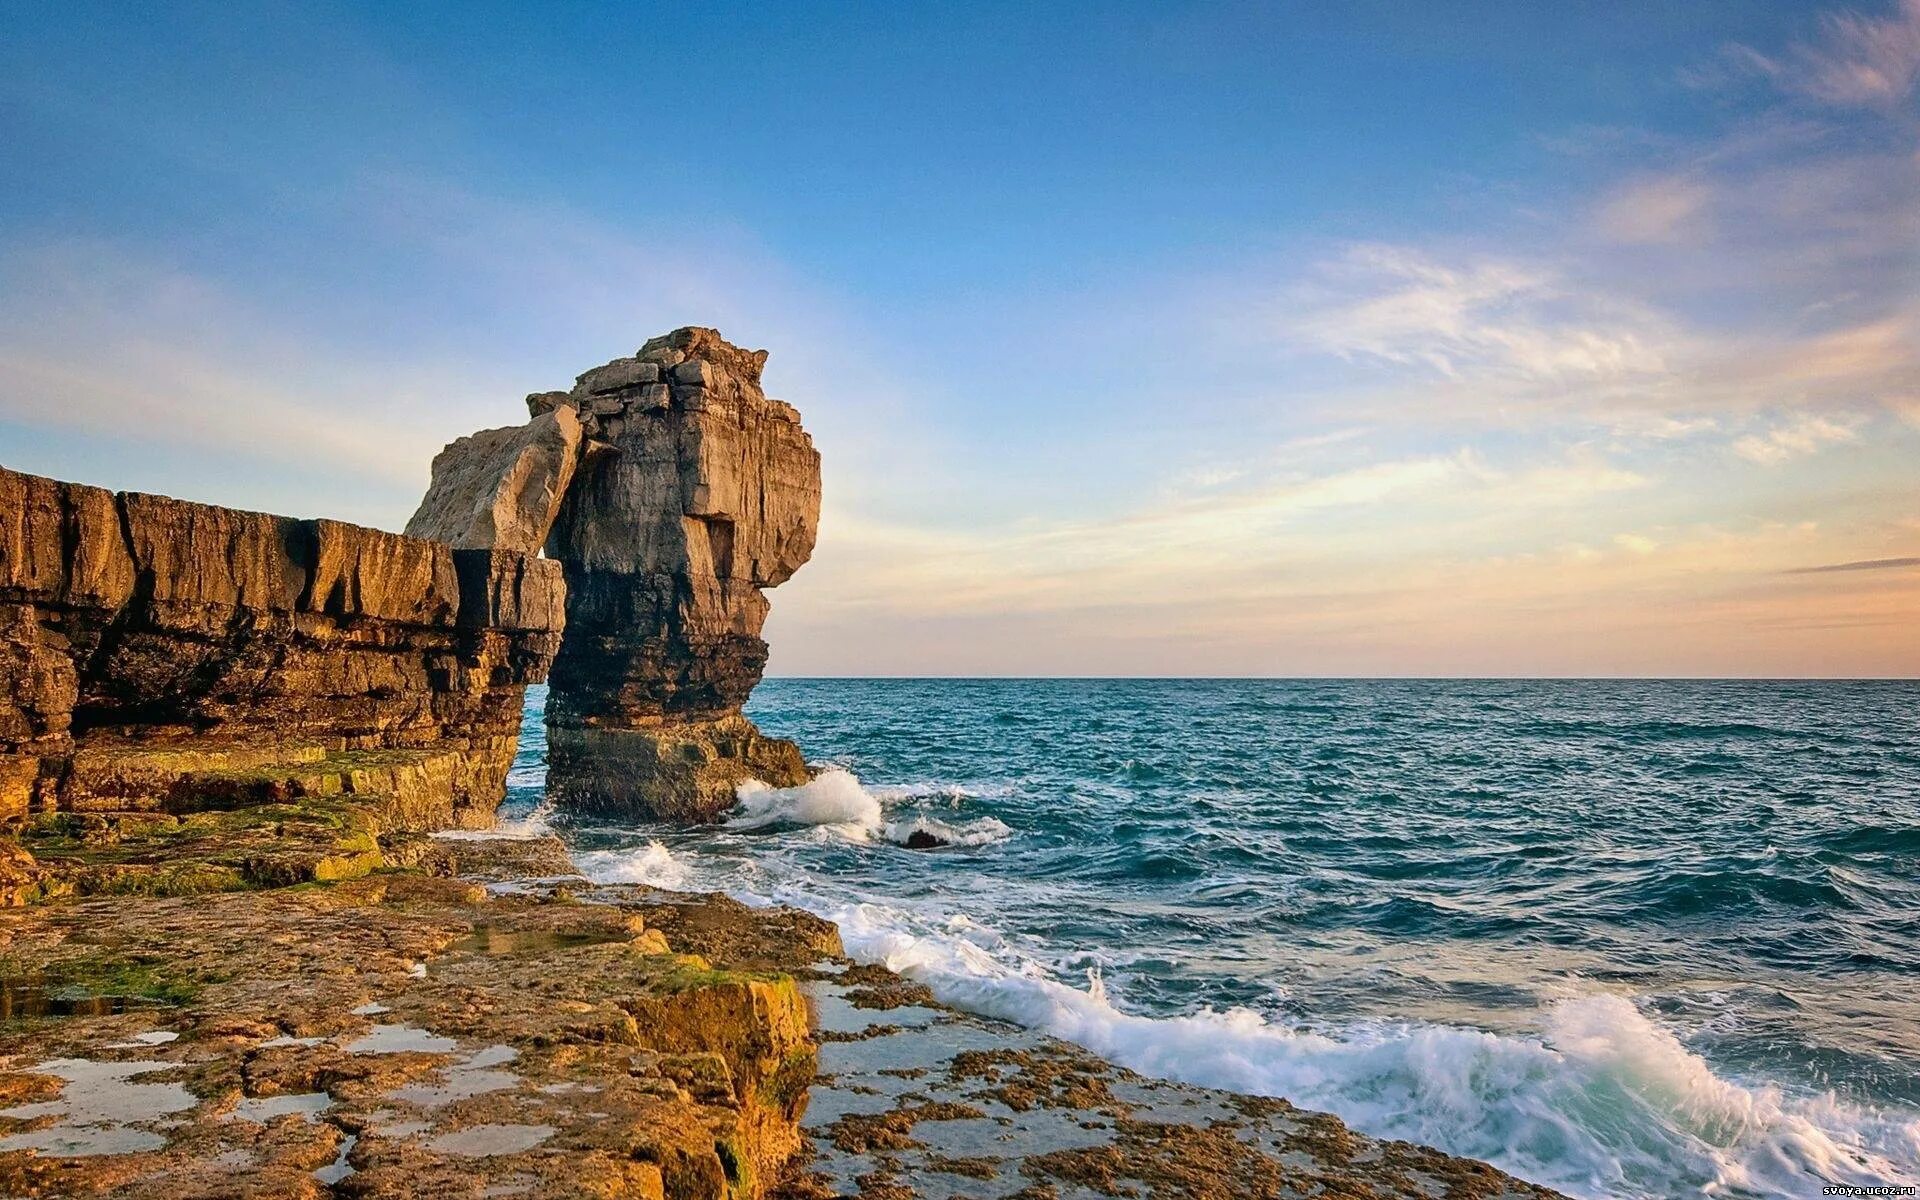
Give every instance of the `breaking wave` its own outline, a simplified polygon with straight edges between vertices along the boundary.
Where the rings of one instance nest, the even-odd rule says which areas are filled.
[[[807,826],[822,828],[853,842],[879,840],[906,846],[916,833],[950,846],[972,847],[988,845],[1007,839],[1013,830],[993,816],[956,824],[921,813],[889,819],[888,808],[928,797],[962,798],[966,793],[949,788],[922,789],[904,788],[868,789],[845,767],[827,766],[805,784],[780,789],[753,779],[742,783],[737,790],[737,805],[727,817],[727,826],[738,831]]]
[[[837,922],[850,953],[925,982],[945,1003],[1061,1036],[1145,1074],[1287,1099],[1341,1115],[1358,1129],[1471,1155],[1581,1198],[1783,1198],[1920,1181],[1920,1036],[1911,990],[1920,888],[1913,866],[1920,812],[1920,733],[1910,720],[1920,685],[1702,682],[1050,680],[769,680],[755,693],[755,720],[837,763],[800,788],[744,787],[729,818],[716,826],[570,829],[588,874],[798,906]]]
[[[1280,1024],[1248,1008],[1210,1009],[1179,1017],[1134,1016],[1116,1007],[1098,970],[1089,972],[1086,989],[1069,986],[968,918],[948,918],[946,932],[915,932],[916,918],[884,904],[824,905],[806,888],[783,896],[838,923],[850,954],[925,983],[942,1002],[1053,1034],[1147,1075],[1252,1094],[1284,1097],[1305,1107],[1333,1112],[1365,1132],[1428,1144],[1491,1161],[1516,1174],[1581,1196],[1810,1195],[1829,1182],[1868,1186],[1910,1183],[1920,1159],[1920,1118],[1817,1095],[1790,1096],[1774,1085],[1749,1086],[1723,1077],[1623,995],[1593,994],[1562,999],[1545,1010],[1537,1036],[1523,1037],[1430,1023],[1363,1021],[1319,1028]]]
[[[581,851],[574,854],[575,864],[582,874],[595,882],[609,884],[640,884],[668,890],[683,890],[694,886],[694,876],[687,863],[675,857],[667,846],[656,839],[637,849],[608,849]]]

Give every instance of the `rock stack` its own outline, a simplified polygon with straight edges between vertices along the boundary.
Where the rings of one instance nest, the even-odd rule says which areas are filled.
[[[734,347],[709,328],[683,328],[579,376],[572,390],[528,396],[530,423],[461,438],[435,459],[432,486],[407,532],[465,547],[524,547],[544,542],[546,555],[565,567],[568,627],[554,664],[548,710],[551,795],[571,810],[678,820],[713,820],[733,804],[736,786],[747,777],[787,787],[806,780],[804,760],[792,742],[764,737],[740,711],[766,664],[764,589],[783,583],[812,554],[820,505],[820,459],[792,406],[766,397],[759,382],[767,353]]]

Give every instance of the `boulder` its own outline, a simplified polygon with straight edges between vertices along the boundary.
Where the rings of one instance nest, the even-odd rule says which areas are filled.
[[[584,430],[577,408],[559,403],[538,414],[525,425],[482,431],[451,443],[434,459],[429,490],[405,530],[408,536],[442,542],[458,548],[499,549],[528,555],[537,552],[545,541],[581,457]]]

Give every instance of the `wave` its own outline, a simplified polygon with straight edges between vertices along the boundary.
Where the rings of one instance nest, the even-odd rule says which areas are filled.
[[[660,841],[652,840],[645,847],[580,851],[573,855],[577,869],[588,878],[599,883],[641,884],[668,890],[686,890],[694,884],[694,874],[689,865],[677,857]]]
[[[784,825],[834,826],[854,837],[864,837],[878,831],[884,823],[879,799],[863,788],[854,774],[842,768],[828,767],[803,785],[782,788],[774,787],[757,780],[741,782],[736,792],[737,806],[729,815],[726,823],[733,828],[749,830]]]
[[[1123,919],[1077,921],[1078,943],[1022,911],[1058,912],[1086,898],[1044,895],[1058,863],[1016,857],[942,864],[966,871],[966,891],[945,888],[948,897],[1005,884],[1011,903],[958,911],[916,866],[908,888],[892,886],[908,856],[883,846],[848,855],[844,844],[904,842],[919,830],[966,847],[1008,839],[1013,831],[970,802],[984,793],[942,784],[867,786],[844,768],[830,767],[796,789],[746,785],[729,820],[695,844],[717,852],[671,854],[660,844],[576,856],[592,878],[725,890],[750,903],[790,903],[838,923],[849,953],[926,983],[943,1002],[1071,1040],[1147,1075],[1287,1099],[1338,1114],[1362,1132],[1441,1146],[1581,1197],[1786,1197],[1818,1194],[1821,1185],[1890,1186],[1920,1179],[1920,1118],[1898,1093],[1874,1103],[1768,1083],[1762,1066],[1750,1078],[1689,1048],[1647,998],[1590,990],[1545,1002],[1499,1033],[1430,1021],[1377,1019],[1297,1020],[1242,1008],[1206,1008],[1158,1018],[1127,1011],[1127,979],[1117,970],[1076,987],[1081,966],[1123,964],[1133,939]],[[1689,920],[1734,905],[1780,907],[1794,915],[1857,911],[1860,901],[1826,891],[1848,885],[1846,876],[1818,869],[1830,858],[1905,850],[1904,827],[1885,819],[1853,834],[1827,832],[1799,857],[1704,859],[1652,872],[1638,848],[1610,866],[1596,858],[1561,892],[1591,914],[1634,895],[1634,913]],[[1111,853],[1115,878],[1215,876],[1196,848],[1139,833],[1151,823],[1122,807],[1092,843],[1071,843],[1073,879],[1087,881]],[[1291,829],[1281,857],[1249,878],[1219,878],[1256,900],[1280,886],[1272,872],[1355,852],[1355,844],[1383,838],[1362,860],[1395,864],[1414,854],[1429,831],[1382,833],[1373,822],[1356,834],[1329,824],[1322,847]],[[1479,928],[1430,899],[1410,909],[1389,886],[1374,906],[1339,896],[1324,901],[1334,927],[1420,924],[1442,937]],[[1069,785],[1106,795],[1105,773],[1085,770]],[[1048,827],[1011,805],[997,809],[1025,827]],[[1029,843],[1045,853],[1058,843],[1050,830]],[[1259,993],[1252,980],[1220,1003]],[[1597,976],[1618,981],[1653,977],[1632,971]],[[974,918],[1002,912],[1004,932]]]
[[[744,781],[737,790],[737,805],[727,817],[726,826],[739,831],[798,826],[820,827],[851,841],[884,841],[908,846],[916,833],[944,845],[975,847],[1003,841],[1012,835],[1011,827],[991,816],[954,824],[922,813],[889,820],[886,809],[908,801],[936,798],[956,803],[970,795],[963,789],[940,785],[867,789],[849,770],[830,765],[805,784],[780,789],[755,780]]]
[[[1870,1186],[1910,1182],[1920,1164],[1920,1117],[1727,1080],[1622,995],[1596,994],[1563,999],[1545,1012],[1539,1037],[1515,1037],[1459,1027],[1413,1022],[1362,1022],[1326,1029],[1278,1024],[1245,1008],[1155,1018],[1128,1014],[1115,1006],[1097,972],[1084,991],[1052,979],[1039,964],[1008,954],[1004,941],[962,915],[932,931],[906,911],[879,904],[821,905],[814,896],[781,896],[836,922],[852,957],[882,964],[927,985],[945,1003],[1055,1035],[1146,1075],[1251,1094],[1276,1096],[1333,1113],[1373,1135],[1411,1140],[1494,1162],[1513,1173],[1581,1196],[1808,1195],[1825,1182]]]

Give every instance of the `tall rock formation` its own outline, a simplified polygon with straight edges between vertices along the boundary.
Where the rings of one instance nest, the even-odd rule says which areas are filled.
[[[60,482],[0,469],[0,819],[36,812],[186,811],[271,795],[362,793],[392,830],[491,825],[516,747],[524,687],[545,677],[565,615],[559,564],[503,551],[466,549],[325,520],[298,520]]]
[[[531,532],[551,519],[545,554],[565,566],[568,625],[553,670],[547,710],[551,795],[570,810],[681,820],[713,820],[732,805],[738,784],[749,777],[788,787],[807,779],[803,757],[793,743],[763,736],[740,711],[765,666],[767,647],[759,635],[769,607],[762,590],[783,583],[812,554],[820,503],[820,459],[792,406],[766,397],[759,383],[767,352],[742,350],[707,328],[682,328],[580,376],[572,390],[530,395],[531,424],[461,439],[435,459],[433,484],[409,531],[491,545],[485,529]],[[552,514],[542,491],[525,485],[523,448],[547,443],[541,423],[576,416],[582,434],[564,498]],[[543,478],[565,478],[568,467],[543,467]]]

